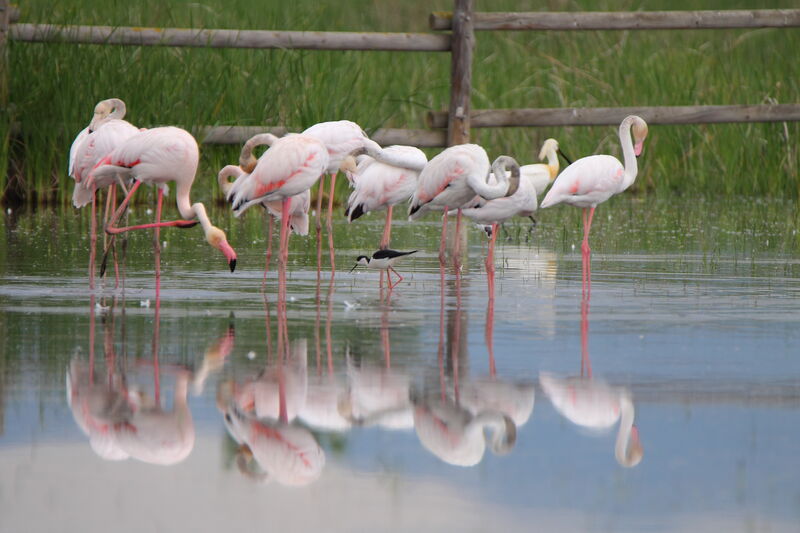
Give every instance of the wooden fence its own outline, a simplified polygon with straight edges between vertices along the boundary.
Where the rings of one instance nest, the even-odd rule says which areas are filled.
[[[634,12],[581,12],[484,13],[474,11],[474,0],[455,0],[453,13],[432,13],[429,21],[431,30],[451,33],[306,32],[290,31],[113,27],[105,26],[65,26],[19,23],[17,10],[5,0],[0,0],[0,104],[5,105],[8,93],[8,74],[5,45],[6,39],[24,42],[58,42],[144,46],[183,46],[220,48],[400,51],[438,51],[451,53],[451,93],[449,110],[428,113],[426,129],[379,129],[371,135],[379,144],[406,144],[424,147],[436,147],[469,142],[471,127],[525,127],[599,125],[617,124],[629,113],[639,114],[651,124],[682,124],[740,122],[800,121],[800,104],[750,105],[720,105],[652,107],[484,109],[472,110],[470,104],[473,53],[476,31],[672,30],[752,28],[785,28],[800,27],[800,9]],[[222,127],[204,127],[198,133],[206,143],[240,144],[254,133],[270,131],[276,134],[285,133],[286,127]]]

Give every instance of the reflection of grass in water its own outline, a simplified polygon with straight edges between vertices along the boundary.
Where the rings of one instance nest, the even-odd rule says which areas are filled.
[[[88,121],[95,102],[115,95],[128,101],[131,120],[138,125],[275,124],[301,128],[322,120],[351,118],[369,130],[382,126],[422,128],[426,111],[448,107],[449,54],[421,53],[217,50],[11,43],[12,106],[6,117],[22,124],[22,136],[11,145],[23,167],[20,171],[25,192],[68,199],[71,186],[66,176],[67,151],[74,136]],[[520,107],[790,103],[800,101],[800,64],[792,60],[800,38],[794,30],[750,30],[615,32],[479,32],[474,68],[473,108]],[[678,190],[715,194],[766,194],[784,197],[798,197],[798,124],[775,124],[652,127],[635,190]],[[368,0],[347,3],[313,0],[298,0],[292,3],[214,0],[200,4],[137,2],[109,10],[103,2],[84,0],[56,4],[39,0],[21,4],[23,22],[36,22],[255,29],[425,31],[428,11],[451,8],[452,2],[403,2],[389,9]],[[508,152],[527,162],[545,137],[555,136],[572,157],[600,152],[620,153],[614,127],[586,128],[510,129],[475,130],[474,140],[486,146],[492,156]],[[213,177],[221,165],[235,161],[238,147],[204,147],[197,190],[200,196],[218,196]],[[716,0],[701,3],[659,0],[646,4],[647,9],[728,9],[742,6]],[[640,3],[591,0],[577,6],[551,2],[550,9],[641,9]],[[497,0],[491,10],[530,9],[530,4],[511,0]],[[759,7],[794,7],[790,3],[774,0]],[[6,121],[1,121],[0,135],[7,136]],[[6,174],[1,173],[0,187],[5,188]]]

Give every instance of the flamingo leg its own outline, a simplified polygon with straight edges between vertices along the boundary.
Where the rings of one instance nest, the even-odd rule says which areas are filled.
[[[332,336],[333,295],[334,287],[334,272],[331,272],[327,297],[327,309],[325,329],[326,352],[327,358],[327,367],[329,376],[333,375]]]
[[[389,245],[391,233],[393,206],[388,206],[386,220],[383,235],[380,244],[380,249],[387,249]]]
[[[90,242],[89,276],[89,286],[92,291],[95,287],[94,280],[94,276],[96,253],[97,230],[96,213],[96,191],[94,191],[92,198]]]
[[[384,306],[384,307],[381,319],[381,339],[384,356],[385,368],[387,369],[391,368],[390,338],[389,335],[388,310],[388,306]]]
[[[110,244],[112,252],[112,258],[114,263],[115,281],[115,289],[119,289],[120,271],[116,246],[116,238],[112,236]],[[116,204],[116,184],[111,184],[109,191],[111,197],[110,208],[107,208],[106,217],[104,221],[104,226],[106,225],[111,214],[111,211]]]
[[[442,233],[440,247],[439,255],[440,267],[444,267],[446,260],[446,242],[447,220],[447,216],[448,208],[446,205],[443,212]]]
[[[155,268],[155,328],[152,343],[154,370],[154,386],[155,390],[154,395],[156,405],[160,405],[160,379],[159,356],[159,340],[160,318],[160,259],[161,249],[159,240],[160,236],[160,226],[155,225],[153,242],[154,246]],[[156,223],[160,222],[162,209],[164,191],[159,186],[157,196],[156,219]]]
[[[489,297],[493,299],[494,297],[494,276],[495,272],[494,261],[494,252],[498,229],[498,224],[492,224],[492,235],[489,242],[488,251],[485,264],[486,268],[489,291]]]
[[[457,211],[455,236],[453,265],[457,273],[461,270],[461,225],[462,211],[460,207]]]
[[[279,284],[279,305],[285,305],[286,293],[285,295],[286,285],[286,269],[288,262],[288,228],[289,216],[282,216],[281,220],[280,243],[280,249],[279,253],[280,257]],[[282,209],[282,213],[288,213],[291,199],[287,198],[283,200]]]
[[[591,251],[589,247],[588,239],[592,223],[593,217],[595,210],[593,206],[589,211],[587,227],[586,228],[584,240],[585,241],[586,257],[586,266],[587,288],[587,297],[590,292],[591,288]]]
[[[592,375],[592,371],[590,358],[588,350],[588,329],[589,325],[588,321],[589,307],[589,297],[583,297],[581,303],[581,376],[591,379]]]
[[[274,217],[267,212],[268,223],[267,236],[267,246],[265,262],[265,266],[263,278],[262,283],[262,287],[264,287],[266,283],[267,275],[269,271],[272,254],[273,226],[274,221]]]
[[[335,263],[333,239],[332,216],[334,196],[336,178],[337,174],[335,172],[330,174],[331,180],[330,192],[328,200],[327,225],[331,270],[335,272]]]
[[[494,310],[494,292],[490,290],[487,306],[485,333],[485,340],[489,357],[489,368],[490,376],[494,378],[496,375],[496,367],[493,348],[493,332]]]
[[[322,203],[324,190],[325,174],[322,174],[319,180],[319,184],[317,193],[316,214],[315,220],[316,224],[317,248],[317,281],[319,286],[320,281],[322,240],[321,234],[322,230],[321,220],[322,214]]]

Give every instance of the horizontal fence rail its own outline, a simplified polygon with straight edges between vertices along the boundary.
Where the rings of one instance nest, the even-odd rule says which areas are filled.
[[[422,147],[443,147],[447,145],[446,133],[442,130],[381,128],[374,131],[369,137],[381,145],[401,144]],[[206,144],[242,144],[253,135],[268,132],[281,137],[291,130],[284,127],[258,126],[205,126],[195,130],[196,136]],[[300,128],[292,131],[301,131]]]
[[[772,105],[718,105],[696,106],[620,107],[582,108],[540,108],[471,110],[471,127],[521,127],[615,125],[620,123],[627,115],[634,114],[639,115],[651,124],[687,124],[710,123],[761,122],[800,121],[800,104],[776,104]],[[427,119],[428,126],[434,128],[447,128],[447,111],[428,112]]]
[[[770,28],[800,27],[800,9],[769,9],[760,10],[657,11],[645,12],[527,12],[523,13],[479,12],[474,13],[474,30],[510,30],[514,31],[529,30],[632,30]],[[450,30],[452,26],[452,12],[437,12],[430,15],[429,23],[432,30]]]
[[[451,51],[451,40],[449,35],[418,33],[338,32],[204,29],[156,28],[97,26],[63,26],[47,24],[19,24],[10,25],[9,36],[13,40],[31,42],[59,42],[83,44],[106,44],[144,46],[172,46],[226,48],[340,50],[387,51]]]

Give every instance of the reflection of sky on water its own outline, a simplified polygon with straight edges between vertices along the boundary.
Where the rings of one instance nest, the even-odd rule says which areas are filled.
[[[11,526],[22,524],[22,509],[39,503],[42,493],[55,516],[70,516],[69,501],[86,510],[87,501],[104,502],[110,517],[117,510],[136,524],[134,501],[160,509],[154,522],[175,525],[178,511],[187,514],[187,524],[220,524],[220,504],[236,511],[240,526],[261,519],[288,526],[321,527],[336,522],[351,530],[390,525],[400,529],[441,530],[445,525],[480,528],[584,530],[792,530],[800,520],[797,439],[800,421],[798,284],[772,258],[742,267],[724,259],[713,273],[705,271],[700,256],[595,255],[588,346],[595,377],[631,392],[645,457],[638,466],[625,470],[613,458],[617,426],[600,433],[576,427],[556,411],[538,384],[539,372],[578,376],[581,362],[579,257],[559,255],[541,246],[499,245],[494,337],[497,379],[537,386],[531,417],[517,428],[516,442],[508,455],[498,456],[487,450],[476,467],[453,467],[424,449],[414,430],[377,423],[329,432],[318,419],[312,432],[326,454],[326,465],[318,481],[301,490],[251,484],[230,465],[231,447],[215,397],[218,381],[257,375],[266,358],[263,303],[254,288],[261,280],[256,270],[226,278],[207,271],[179,272],[180,264],[167,264],[163,284],[160,352],[165,362],[199,369],[204,354],[227,330],[230,310],[235,310],[236,346],[221,368],[211,371],[202,395],[188,397],[197,436],[192,454],[178,466],[158,467],[132,462],[107,464],[94,454],[65,403],[64,374],[70,356],[87,357],[87,313],[80,258],[67,275],[55,279],[34,270],[26,276],[6,275],[0,287],[5,352],[20,351],[3,368],[3,433],[0,437],[0,510]],[[439,283],[434,254],[424,255],[409,264],[387,315],[391,345],[391,369],[414,388],[438,387]],[[334,379],[348,383],[346,349],[363,371],[383,368],[377,276],[337,274],[332,310]],[[463,386],[489,378],[489,361],[485,340],[486,286],[478,258],[483,248],[474,245],[462,289],[463,344],[458,375]],[[317,366],[314,331],[316,312],[314,272],[302,270],[290,275],[289,337],[307,339],[309,384],[326,384],[325,326],[327,278],[323,276],[321,319],[321,366]],[[142,272],[130,276],[124,340],[117,313],[116,348],[125,347],[131,360],[151,354],[152,311],[139,303],[152,297],[149,278]],[[447,284],[446,318],[455,314],[454,288]],[[102,358],[102,322],[97,318],[97,357]],[[69,493],[79,483],[83,496]],[[172,494],[174,506],[162,505]],[[320,508],[319,516],[302,510]],[[359,304],[347,311],[344,301]],[[165,379],[168,401],[171,382]]]

